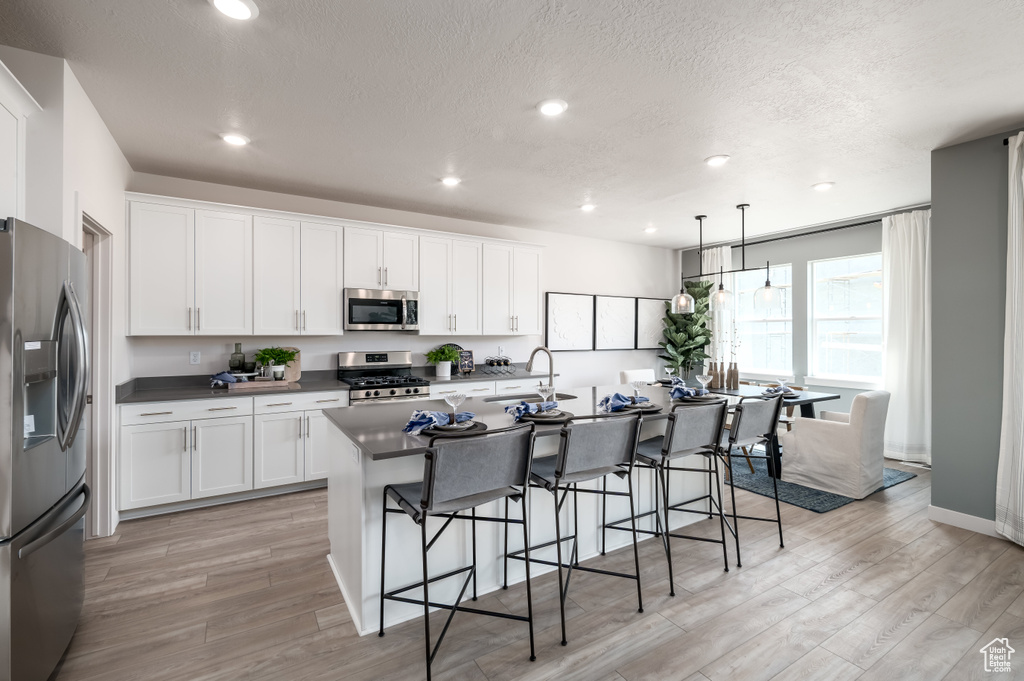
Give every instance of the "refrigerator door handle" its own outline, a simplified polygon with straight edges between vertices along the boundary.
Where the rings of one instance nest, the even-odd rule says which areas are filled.
[[[46,545],[63,534],[70,528],[76,524],[87,512],[90,504],[91,496],[91,492],[88,485],[83,485],[81,493],[84,497],[80,508],[69,518],[56,527],[53,528],[31,542],[20,548],[18,552],[18,558],[23,559]]]
[[[69,449],[73,444],[79,428],[86,404],[89,378],[89,366],[88,339],[80,305],[71,283],[65,281],[63,295],[71,320],[75,341],[77,357],[75,369],[75,380],[68,422],[61,445],[63,450]]]

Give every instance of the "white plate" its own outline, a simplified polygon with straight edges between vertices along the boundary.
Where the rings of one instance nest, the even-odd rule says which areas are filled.
[[[562,411],[555,409],[542,412],[530,413],[529,415],[534,418],[555,418],[559,417],[563,415]]]
[[[433,426],[433,429],[444,431],[460,431],[468,429],[474,425],[474,421],[469,420],[452,425],[437,425]]]

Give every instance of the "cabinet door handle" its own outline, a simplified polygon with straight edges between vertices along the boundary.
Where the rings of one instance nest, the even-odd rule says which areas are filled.
[[[299,312],[297,309],[295,312],[295,317],[294,326],[295,330],[299,330]]]
[[[307,314],[305,310],[303,310],[302,315],[302,330],[306,330],[307,328]]]
[[[510,390],[519,389],[523,387],[520,385],[517,385],[513,386],[507,386],[501,389],[506,390]]]
[[[317,403],[329,403],[336,402],[340,401],[340,398],[332,398],[334,399],[329,399],[317,400]]]
[[[489,391],[489,388],[477,388],[479,389],[474,389],[471,391],[476,392],[480,392]]]
[[[268,407],[285,406],[287,406],[293,404],[292,402],[287,402],[283,403],[275,403],[265,405]]]
[[[447,391],[441,391],[437,393],[441,395],[448,394],[452,394],[458,391],[454,390],[449,390]]]
[[[510,331],[514,331],[514,317],[512,316],[510,316]]]
[[[208,411],[214,411],[233,410],[237,409],[237,406],[229,406],[227,407],[226,407],[209,408]]]
[[[192,329],[192,308],[188,306],[188,330],[191,331]]]
[[[388,284],[388,269],[386,266],[384,269],[384,286],[386,287]]]
[[[188,438],[188,426],[183,426],[183,452],[187,452],[189,447]]]
[[[306,438],[310,438],[310,417],[306,415],[306,428],[305,432]]]
[[[141,413],[140,416],[148,416],[165,415],[169,415],[174,413],[171,411],[165,411],[163,412],[157,412]]]
[[[298,420],[298,439],[302,440],[303,436],[303,420],[301,416],[300,416]]]
[[[382,268],[378,266],[378,284],[379,286],[382,282]]]
[[[196,329],[198,332],[201,328],[200,317],[200,308],[196,307]]]
[[[453,315],[454,321],[454,330],[457,331],[457,314],[455,314]]]
[[[192,431],[192,447],[193,453],[196,449],[197,445],[196,439],[197,441],[196,432],[196,428],[197,427],[193,426]]]

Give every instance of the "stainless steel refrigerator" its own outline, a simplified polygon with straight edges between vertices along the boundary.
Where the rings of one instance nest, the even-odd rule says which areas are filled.
[[[85,483],[86,451],[82,420],[89,380],[88,339],[81,298],[88,292],[86,255],[62,239],[11,217],[0,225],[0,448],[0,681],[46,681],[60,661],[77,626],[83,602],[84,519],[91,495]]]

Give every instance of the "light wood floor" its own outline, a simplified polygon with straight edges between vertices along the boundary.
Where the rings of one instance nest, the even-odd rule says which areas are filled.
[[[569,609],[569,646],[561,647],[554,576],[534,579],[537,661],[529,663],[525,624],[464,614],[457,617],[435,664],[435,678],[443,679],[732,680],[858,679],[951,680],[986,678],[979,648],[995,637],[1008,637],[1020,657],[1012,661],[1018,678],[1024,678],[1024,550],[1014,544],[928,521],[929,471],[911,468],[919,477],[829,513],[817,514],[784,504],[786,548],[779,550],[774,524],[743,522],[744,567],[723,573],[718,545],[676,541],[677,595],[669,599],[665,558],[655,540],[642,544],[645,613],[638,614],[632,582],[598,575],[574,574]],[[416,620],[388,630],[385,638],[356,636],[326,561],[326,494],[321,490],[122,523],[114,537],[87,542],[87,591],[83,617],[57,681],[297,679],[366,680],[423,678],[422,623]],[[520,586],[481,599],[480,606],[525,612],[524,588]],[[738,491],[741,510],[758,514],[773,511],[771,500]],[[630,565],[631,553],[621,551],[593,562],[613,569]],[[697,531],[713,532],[712,523],[702,520]]]

